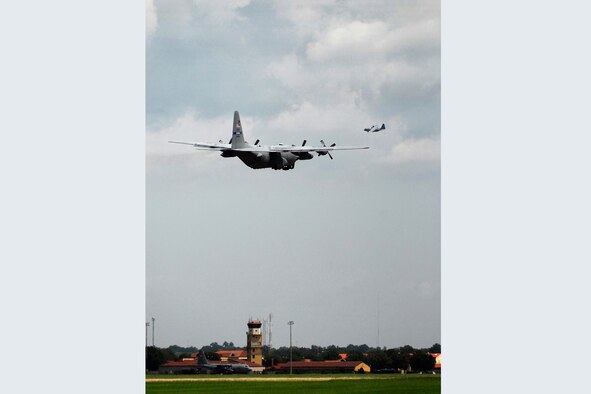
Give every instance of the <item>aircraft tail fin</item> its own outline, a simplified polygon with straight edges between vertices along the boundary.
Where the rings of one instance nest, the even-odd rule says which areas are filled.
[[[246,146],[244,139],[242,128],[240,120],[239,112],[235,110],[234,115],[231,145],[232,148],[242,148]]]
[[[199,352],[197,356],[198,362],[199,365],[203,365],[208,364],[208,361],[205,355],[205,353],[203,350]]]
[[[380,129],[380,130],[384,130],[386,127],[385,128],[385,123],[383,123]]]

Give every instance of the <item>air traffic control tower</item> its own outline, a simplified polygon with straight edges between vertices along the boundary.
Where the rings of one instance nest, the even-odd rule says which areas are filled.
[[[249,329],[247,333],[247,353],[248,361],[261,365],[263,361],[262,356],[262,336],[261,329],[262,323],[259,321],[249,321],[247,324]]]

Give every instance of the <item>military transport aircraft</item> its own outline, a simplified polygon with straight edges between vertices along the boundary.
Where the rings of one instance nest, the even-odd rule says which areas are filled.
[[[369,132],[378,132],[385,129],[386,128],[384,123],[380,126],[382,127],[378,127],[378,125],[373,125],[369,127],[364,129],[364,131]]]
[[[245,364],[231,363],[213,363],[208,360],[207,359],[203,350],[198,353],[198,357],[197,368],[200,373],[213,374],[247,374],[252,371],[250,367]]]
[[[186,142],[178,141],[168,141],[172,143],[191,145],[199,150],[221,151],[221,157],[237,157],[245,164],[253,169],[270,168],[277,170],[289,170],[294,168],[296,160],[309,160],[314,157],[310,152],[316,152],[318,156],[328,155],[332,160],[333,158],[329,151],[340,150],[370,149],[368,146],[359,147],[351,146],[336,147],[334,143],[328,147],[321,139],[322,146],[305,146],[307,140],[304,140],[301,146],[291,145],[259,145],[259,139],[252,145],[248,144],[244,139],[239,113],[235,110],[234,115],[232,137],[227,145],[221,141],[218,143]]]

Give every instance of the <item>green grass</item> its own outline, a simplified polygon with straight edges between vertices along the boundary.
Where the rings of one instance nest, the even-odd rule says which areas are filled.
[[[347,393],[389,393],[412,394],[438,394],[441,390],[441,384],[440,375],[393,375],[386,377],[382,376],[363,376],[358,379],[338,380],[344,375],[329,375],[336,380],[322,381],[233,381],[229,378],[221,381],[211,381],[206,378],[200,381],[146,382],[146,394],[176,393],[215,393],[219,392],[232,393],[336,393],[340,394]],[[302,377],[329,377],[326,375],[296,375],[295,378]]]

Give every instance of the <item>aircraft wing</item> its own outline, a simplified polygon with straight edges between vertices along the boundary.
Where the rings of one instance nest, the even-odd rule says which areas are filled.
[[[236,148],[232,149],[231,144],[225,144],[221,143],[217,144],[213,143],[191,142],[174,141],[167,141],[171,143],[190,145],[200,150],[224,151],[229,150],[245,152],[294,152],[298,153],[309,152],[325,152],[337,150],[348,150],[369,149],[369,146],[306,146],[284,145],[260,146],[249,146],[242,148]]]
[[[230,144],[226,144],[218,143],[220,144],[211,143],[193,142],[173,141],[169,141],[167,142],[172,143],[190,145],[200,150],[204,150],[221,151],[228,150],[232,149]]]
[[[271,151],[268,146],[248,146],[250,147],[232,149],[234,150],[232,151],[245,152],[269,152]]]
[[[339,150],[348,150],[369,149],[369,146],[270,146],[269,149],[270,152],[317,152],[325,152]]]

